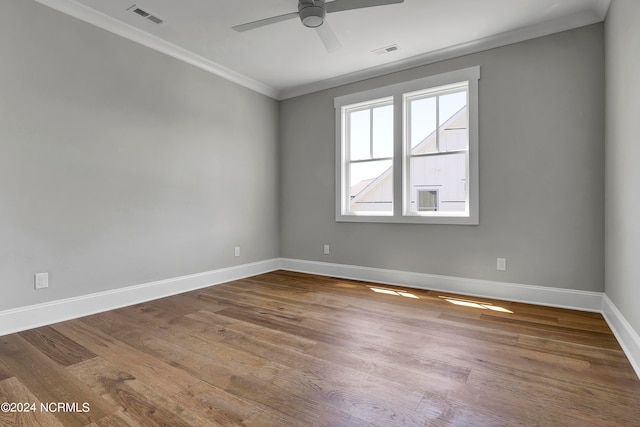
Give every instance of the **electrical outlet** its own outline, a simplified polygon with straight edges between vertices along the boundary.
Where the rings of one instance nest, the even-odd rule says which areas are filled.
[[[497,258],[497,270],[500,271],[506,271],[507,267],[506,266],[506,258]]]
[[[37,290],[41,289],[48,288],[49,282],[49,280],[48,273],[38,273],[34,275],[34,279],[35,289]]]
[[[235,257],[239,257],[240,255],[240,247],[238,246],[234,248],[234,255]]]
[[[324,247],[324,253],[325,255],[329,255],[330,253],[330,246],[327,244],[325,244]]]

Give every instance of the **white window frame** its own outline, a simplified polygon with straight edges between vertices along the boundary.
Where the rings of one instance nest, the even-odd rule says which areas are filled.
[[[350,133],[349,123],[347,120],[341,128],[341,138],[345,141],[344,148],[343,160],[344,166],[344,181],[346,185],[345,191],[349,192],[349,187],[348,183],[351,181],[350,170],[350,166],[354,164],[381,161],[386,161],[391,160],[393,164],[393,156],[389,157],[381,157],[377,158],[373,156],[373,141],[374,137],[373,132],[373,110],[378,107],[393,105],[393,98],[387,97],[386,98],[376,99],[367,102],[354,104],[347,107],[343,108],[343,115],[364,110],[370,110],[371,114],[370,119],[370,158],[357,160],[350,159],[348,154],[351,150],[350,142],[346,136]],[[373,213],[365,211],[366,212],[359,212],[358,215],[391,216],[395,213],[387,212],[382,211]],[[348,192],[348,196],[344,197],[342,209],[346,212],[348,208],[350,197]]]
[[[468,166],[469,164],[469,149],[440,152],[441,143],[440,142],[441,134],[439,120],[439,103],[436,104],[436,131],[435,131],[437,151],[420,154],[411,154],[411,141],[409,141],[410,131],[412,125],[410,112],[407,104],[412,101],[427,98],[438,98],[450,94],[459,92],[463,89],[467,94],[467,105],[468,103],[469,85],[467,81],[441,86],[433,87],[415,92],[403,94],[404,121],[403,146],[404,165],[403,176],[403,188],[404,192],[403,203],[404,208],[403,215],[408,216],[468,216],[469,202],[469,193],[466,178],[469,174]],[[416,158],[432,157],[452,154],[461,154],[465,156],[465,164],[467,168],[465,171],[465,203],[466,210],[462,212],[442,212],[438,210],[434,211],[419,211],[416,204],[416,209],[412,211],[411,206],[411,159]]]
[[[463,69],[352,94],[341,96],[334,99],[334,105],[336,112],[336,176],[335,213],[337,222],[370,222],[393,223],[444,224],[479,225],[479,176],[478,157],[479,153],[478,126],[478,82],[480,78],[480,66]],[[468,81],[468,111],[469,127],[468,166],[466,187],[467,197],[467,210],[463,212],[431,212],[427,215],[409,214],[406,208],[411,203],[407,199],[410,195],[407,182],[407,161],[405,137],[405,99],[407,94],[458,83]],[[394,107],[394,144],[393,169],[393,215],[372,213],[360,214],[349,212],[349,182],[347,156],[343,119],[344,111],[356,104],[365,104],[385,98],[392,98]]]

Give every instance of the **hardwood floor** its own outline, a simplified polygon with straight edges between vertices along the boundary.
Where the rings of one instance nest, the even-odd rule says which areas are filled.
[[[640,426],[640,382],[600,314],[536,306],[279,271],[0,338],[0,402],[33,405],[28,412],[0,412],[0,425],[89,426],[365,426]]]

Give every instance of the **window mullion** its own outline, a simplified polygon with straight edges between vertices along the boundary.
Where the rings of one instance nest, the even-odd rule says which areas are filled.
[[[439,153],[441,151],[440,146],[440,96],[436,96],[436,130],[435,128],[436,136],[436,149]]]
[[[410,203],[410,192],[407,190],[410,179],[410,168],[411,164],[410,159],[412,154],[411,151],[411,139],[412,119],[412,105],[403,94],[400,100],[399,106],[402,111],[401,122],[402,120],[402,132],[400,144],[402,145],[402,187],[402,208],[401,215],[404,215],[408,212]]]
[[[343,165],[344,169],[344,174],[345,178],[342,184],[342,189],[344,196],[342,202],[343,205],[342,210],[343,212],[348,210],[350,197],[350,193],[351,169],[350,165],[351,161],[351,117],[349,113],[345,114],[346,124],[344,138],[346,138],[347,142],[345,145],[345,150],[343,154],[345,160]]]
[[[369,123],[370,127],[369,132],[370,139],[369,143],[370,147],[370,158],[374,160],[373,145],[373,134],[374,130],[373,115],[373,108],[369,108]]]
[[[403,206],[405,197],[403,188],[404,186],[404,150],[403,143],[404,137],[403,114],[403,98],[402,93],[395,93],[393,103],[394,120],[393,127],[393,145],[394,149],[393,168],[393,211],[394,217],[399,218],[402,216]]]

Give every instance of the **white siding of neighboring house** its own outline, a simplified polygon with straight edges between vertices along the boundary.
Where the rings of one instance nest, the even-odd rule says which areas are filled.
[[[412,174],[412,195],[411,193],[412,207],[416,202],[418,189],[434,190],[438,190],[438,195],[439,201],[438,210],[443,211],[464,211],[466,195],[464,182],[466,164],[464,152],[457,154],[445,155],[430,157],[425,157],[414,159],[411,170]]]
[[[360,193],[354,200],[355,203],[352,206],[352,211],[390,211],[392,207],[391,202],[391,196],[393,192],[391,168],[382,175],[384,178],[377,182],[373,182]]]
[[[461,211],[465,210],[466,190],[466,153],[460,153],[454,154],[425,157],[412,159],[411,174],[412,187],[411,192],[411,204],[415,206],[418,189],[438,190],[439,211]],[[359,190],[352,199],[351,210],[355,212],[362,211],[390,211],[393,189],[391,168],[363,187],[361,182],[352,187]],[[440,152],[465,149],[468,139],[468,119],[465,107],[440,127]],[[413,149],[414,154],[437,152],[435,130]]]

